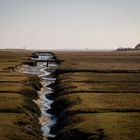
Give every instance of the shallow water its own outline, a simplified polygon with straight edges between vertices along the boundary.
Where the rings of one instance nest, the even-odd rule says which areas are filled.
[[[42,127],[41,126],[42,133],[43,131],[44,140],[47,140],[47,138],[54,138],[55,136],[55,134],[52,134],[50,130],[52,125],[53,127],[57,120],[56,117],[47,111],[51,109],[51,105],[53,102],[53,100],[52,100],[45,95],[49,95],[53,94],[53,90],[49,85],[55,82],[55,80],[57,79],[48,77],[51,75],[52,71],[56,69],[57,67],[58,66],[54,63],[50,63],[47,68],[45,62],[37,62],[37,66],[24,66],[21,68],[20,69],[21,72],[30,74],[34,74],[39,76],[41,80],[42,87],[40,91],[38,91],[38,96],[40,97],[36,100],[33,101],[39,106],[39,107],[41,111],[41,115],[39,119],[40,123]],[[46,56],[42,56],[38,58],[40,60],[44,60],[50,59],[50,55],[49,57]],[[37,58],[35,59],[37,60]]]

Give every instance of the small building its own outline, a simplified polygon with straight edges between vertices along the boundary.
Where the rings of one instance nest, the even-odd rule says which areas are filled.
[[[140,50],[140,43],[136,45],[135,50]]]

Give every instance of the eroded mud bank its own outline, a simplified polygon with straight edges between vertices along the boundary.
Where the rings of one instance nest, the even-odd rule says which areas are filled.
[[[53,101],[51,97],[51,94],[54,92],[52,87],[49,85],[53,85],[51,84],[55,83],[56,78],[54,78],[50,75],[57,69],[57,63],[56,65],[55,61],[51,61],[53,60],[53,55],[49,53],[44,53],[44,55],[42,54],[37,56],[36,58],[32,58],[35,62],[36,60],[36,66],[23,65],[18,71],[29,74],[36,75],[40,78],[40,82],[42,85],[42,87],[40,91],[38,91],[38,99],[33,101],[37,104],[41,111],[41,115],[39,119],[40,125],[41,123],[41,128],[43,135],[44,140],[46,140],[49,138],[54,138],[55,136],[55,134],[51,131],[51,127],[53,127],[56,123],[57,119],[56,118],[53,114],[50,113],[51,107],[51,103],[52,105]]]

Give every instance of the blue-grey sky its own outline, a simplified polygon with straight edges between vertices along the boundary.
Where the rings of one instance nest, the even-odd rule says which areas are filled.
[[[118,47],[134,47],[138,43],[140,43],[140,0],[0,0],[0,48],[21,48],[25,47],[31,49],[83,49],[87,48],[92,49],[114,49]]]

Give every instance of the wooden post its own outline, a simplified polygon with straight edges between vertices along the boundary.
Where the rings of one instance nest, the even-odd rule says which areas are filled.
[[[48,63],[48,59],[46,62],[47,62],[46,66],[48,67],[49,61]]]
[[[36,62],[35,60],[34,65],[37,66],[37,61]]]

